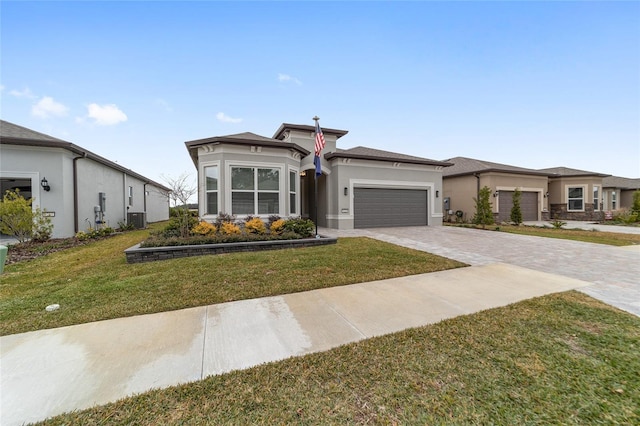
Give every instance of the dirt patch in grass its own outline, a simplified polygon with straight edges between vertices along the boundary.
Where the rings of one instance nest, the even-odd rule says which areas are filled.
[[[62,239],[52,239],[42,242],[28,242],[9,245],[7,254],[6,265],[10,264],[28,261],[60,251],[84,245],[90,242],[89,240],[82,241],[75,238],[66,238]]]

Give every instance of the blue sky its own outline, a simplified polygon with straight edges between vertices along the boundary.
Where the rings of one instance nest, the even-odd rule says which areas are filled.
[[[248,131],[271,137],[282,122],[313,125],[312,116],[319,115],[321,126],[349,130],[337,147],[348,148],[360,145],[440,160],[462,156],[532,168],[563,166],[629,177],[640,177],[640,2],[29,2],[3,1],[0,7],[1,30],[0,49],[1,114],[3,119],[75,143],[157,181],[186,172],[195,177],[195,169],[184,146],[185,141]]]

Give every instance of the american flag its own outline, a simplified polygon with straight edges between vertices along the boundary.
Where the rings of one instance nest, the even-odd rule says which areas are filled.
[[[319,123],[316,119],[315,141],[315,156],[320,156],[320,154],[322,150],[325,146],[325,140],[321,129],[319,125]]]

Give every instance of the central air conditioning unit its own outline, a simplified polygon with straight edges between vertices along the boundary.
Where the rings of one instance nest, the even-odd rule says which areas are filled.
[[[127,215],[127,222],[128,224],[132,224],[136,229],[142,229],[146,228],[147,224],[146,219],[146,213],[142,212],[128,212]]]

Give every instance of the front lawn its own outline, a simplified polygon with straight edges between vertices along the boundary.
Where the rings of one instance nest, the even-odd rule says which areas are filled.
[[[366,238],[342,238],[334,245],[321,247],[196,257],[137,264],[127,264],[123,250],[143,240],[149,235],[149,231],[133,231],[55,253],[29,261],[7,265],[0,284],[0,334],[4,335],[120,317],[159,312],[245,299],[276,295],[442,270],[464,266],[462,263],[426,253]],[[51,304],[60,304],[59,311],[46,312],[45,307]]]
[[[558,229],[546,227],[528,226],[522,225],[518,226],[510,225],[497,224],[485,226],[487,231],[497,231],[525,235],[563,239],[609,245],[618,246],[636,245],[640,244],[640,234],[632,234],[616,233],[593,230],[569,229]],[[478,229],[482,229],[480,225],[464,224],[445,224],[448,226],[468,227]]]
[[[618,310],[577,292],[568,292],[525,301],[509,306],[447,320],[440,323],[346,345],[329,351],[269,364],[210,378],[194,383],[150,392],[91,409],[59,416],[43,423],[48,425],[93,424],[177,425],[188,424],[373,424],[377,425],[412,424],[428,425],[475,424],[497,424],[502,425],[541,424],[640,424],[640,358],[638,354],[640,338],[640,318]]]

